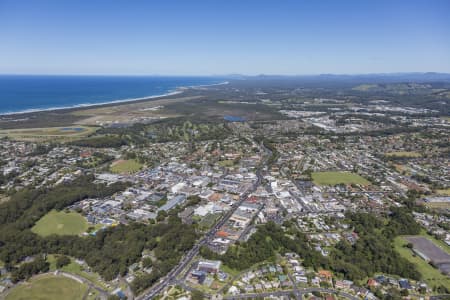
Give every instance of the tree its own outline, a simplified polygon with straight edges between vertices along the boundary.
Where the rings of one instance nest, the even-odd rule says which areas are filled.
[[[195,290],[191,292],[191,300],[202,300],[206,297],[204,295],[201,291]]]
[[[56,267],[59,269],[71,263],[71,262],[70,258],[64,255],[60,255],[62,256],[58,256],[56,260]]]
[[[164,221],[167,216],[168,215],[166,211],[162,210],[158,211],[158,212],[156,220],[159,222],[160,222]]]
[[[147,257],[142,260],[142,264],[143,268],[146,268],[147,269],[153,266],[153,262],[151,258],[149,257]]]
[[[21,280],[28,279],[34,275],[39,273],[46,272],[49,270],[49,263],[45,261],[42,257],[38,257],[32,262],[22,264],[18,269],[13,270],[12,275],[12,280],[13,282],[17,282]]]

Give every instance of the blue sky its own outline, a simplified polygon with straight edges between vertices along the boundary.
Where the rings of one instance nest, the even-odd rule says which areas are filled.
[[[0,73],[41,74],[132,74],[201,75],[239,73],[244,74],[277,74],[364,73],[427,71],[450,72],[450,1],[380,0],[375,1],[357,0],[324,1],[256,0],[178,0],[145,1],[111,0],[37,0],[0,0]]]

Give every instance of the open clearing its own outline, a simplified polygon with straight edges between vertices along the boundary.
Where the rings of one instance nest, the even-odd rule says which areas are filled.
[[[424,205],[429,208],[432,209],[436,209],[441,210],[450,209],[450,202],[425,202]]]
[[[391,157],[408,158],[416,158],[421,157],[421,154],[417,152],[407,151],[396,151],[394,152],[389,152],[385,153],[386,156]]]
[[[11,292],[7,295],[6,300],[27,300],[31,299],[40,300],[58,300],[62,299],[69,300],[81,300],[89,287],[72,279],[64,277],[48,275],[49,276],[41,276],[18,286],[11,290]]]
[[[180,116],[177,114],[169,113],[165,112],[164,107],[169,104],[185,102],[200,98],[200,96],[187,97],[183,97],[179,96],[163,97],[159,99],[150,99],[147,101],[142,101],[126,103],[118,103],[114,105],[108,105],[96,107],[81,109],[72,112],[71,114],[79,117],[83,117],[83,119],[76,122],[77,124],[86,125],[97,125],[119,123],[126,123],[132,120],[157,120],[163,118]]]
[[[112,163],[110,168],[113,173],[123,174],[127,174],[134,173],[140,170],[142,166],[142,164],[141,164],[135,160],[119,160]]]
[[[436,190],[436,192],[438,195],[445,196],[450,196],[450,189],[439,189],[441,190]]]
[[[5,202],[9,201],[10,197],[8,196],[6,196],[2,194],[0,194],[0,204]]]
[[[33,232],[42,236],[47,236],[52,234],[63,235],[78,235],[86,231],[88,227],[88,223],[86,219],[81,215],[77,213],[73,212],[68,213],[62,212],[58,212],[53,210],[40,219],[33,227],[32,230]]]
[[[78,126],[72,126],[68,127],[60,127],[38,128],[22,129],[0,130],[0,137],[8,137],[14,140],[27,141],[44,141],[51,140],[68,141],[76,139],[85,137],[95,132],[98,129],[94,127]]]
[[[375,89],[379,87],[377,84],[362,84],[357,86],[356,86],[352,88],[352,90],[361,91],[369,91]]]
[[[411,249],[404,247],[408,242],[404,237],[397,237],[394,241],[394,245],[397,252],[403,257],[409,261],[415,264],[418,270],[422,275],[422,279],[431,287],[437,287],[442,285],[450,289],[450,277],[444,275],[437,269],[433,267],[423,259],[413,253]]]
[[[327,185],[348,184],[352,184],[369,185],[370,182],[357,174],[349,172],[329,171],[331,172],[313,172],[311,176],[315,184],[320,185]]]
[[[219,161],[218,164],[223,167],[231,167],[235,165],[235,164],[234,160],[222,160],[224,161]]]

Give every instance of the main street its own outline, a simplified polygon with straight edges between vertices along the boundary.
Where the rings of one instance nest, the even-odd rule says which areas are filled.
[[[171,270],[167,275],[160,279],[160,281],[154,285],[140,296],[135,298],[138,300],[147,300],[151,299],[163,291],[167,286],[176,281],[177,276],[189,265],[192,260],[199,252],[201,247],[208,244],[214,237],[217,232],[228,220],[242,203],[247,199],[249,195],[255,191],[262,181],[262,168],[266,165],[268,160],[272,153],[270,150],[263,145],[261,146],[265,154],[256,171],[257,178],[256,182],[252,186],[252,187],[240,196],[239,201],[235,203],[227,213],[222,217],[218,223],[205,234],[203,238],[198,241],[194,247],[182,258],[178,265]]]

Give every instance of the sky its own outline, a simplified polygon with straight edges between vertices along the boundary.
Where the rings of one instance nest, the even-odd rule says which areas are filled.
[[[344,74],[407,72],[450,72],[450,1],[446,0],[376,0],[315,1],[289,0],[163,0],[159,1],[127,0],[0,0],[0,74],[99,74],[122,75],[171,75],[276,74],[293,75],[329,73]]]

